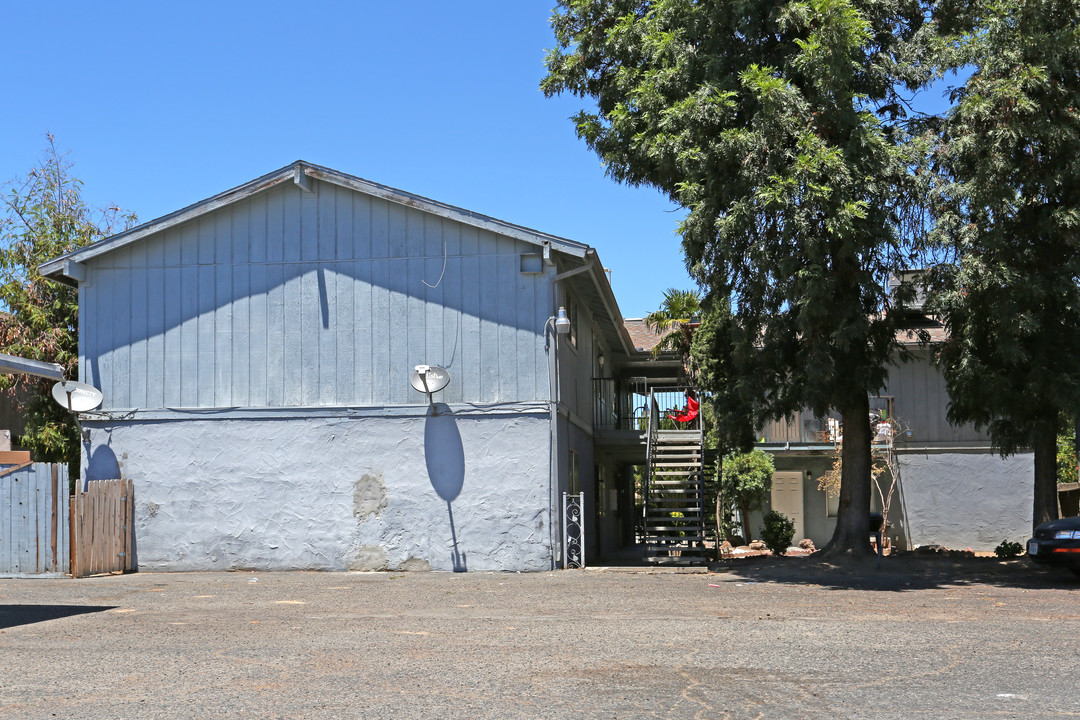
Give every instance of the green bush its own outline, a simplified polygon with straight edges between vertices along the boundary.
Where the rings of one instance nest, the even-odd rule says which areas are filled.
[[[770,510],[764,517],[764,525],[761,530],[762,539],[771,552],[775,555],[783,555],[791,545],[795,532],[795,525],[793,521],[775,510]]]
[[[1003,559],[1014,558],[1024,553],[1024,549],[1021,543],[1004,540],[993,550],[996,556]]]
[[[738,509],[744,527],[735,530],[749,541],[751,534],[749,522],[751,510],[760,507],[763,500],[769,496],[772,476],[775,468],[772,455],[759,450],[755,450],[749,453],[728,455],[724,457],[718,468],[721,511],[725,521],[733,516],[733,511]]]

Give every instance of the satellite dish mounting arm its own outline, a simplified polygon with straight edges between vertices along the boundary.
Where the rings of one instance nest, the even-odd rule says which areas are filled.
[[[58,381],[64,381],[64,368],[60,364],[38,361],[7,354],[0,353],[0,373],[11,374],[22,374],[35,376]]]

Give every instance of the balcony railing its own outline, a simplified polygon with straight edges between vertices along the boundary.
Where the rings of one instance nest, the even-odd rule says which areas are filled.
[[[831,413],[823,417],[815,415],[811,410],[804,410],[786,418],[768,422],[762,430],[760,436],[763,442],[769,444],[794,443],[823,445],[828,444],[837,444],[842,438],[842,430],[839,413]],[[870,397],[871,422],[875,434],[871,437],[874,444],[888,444],[892,442],[893,424],[880,421],[894,418],[893,397]]]
[[[637,403],[635,393],[622,391],[617,380],[613,378],[593,379],[593,424],[597,429],[624,430],[644,429],[647,416],[644,399]]]
[[[609,430],[634,430],[644,432],[648,426],[648,406],[649,388],[638,384],[622,383],[615,379],[606,378],[593,380],[593,420],[595,428]],[[687,407],[688,392],[700,397],[694,388],[666,385],[652,387],[652,392],[660,418],[660,429],[698,429],[700,425],[700,413],[694,420],[680,423],[672,420],[667,416],[681,414]]]

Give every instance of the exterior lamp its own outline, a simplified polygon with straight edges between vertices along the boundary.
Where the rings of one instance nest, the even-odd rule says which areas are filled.
[[[554,323],[557,334],[564,335],[569,333],[571,325],[570,321],[567,315],[565,307],[560,306]]]

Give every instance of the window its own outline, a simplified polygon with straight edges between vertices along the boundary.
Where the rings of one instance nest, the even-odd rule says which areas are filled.
[[[565,297],[565,306],[568,318],[570,322],[570,328],[568,338],[571,345],[576,348],[577,346],[577,338],[578,318],[577,303],[568,292]]]
[[[826,517],[833,518],[838,517],[839,499],[839,493],[826,489],[825,493],[826,497]]]

